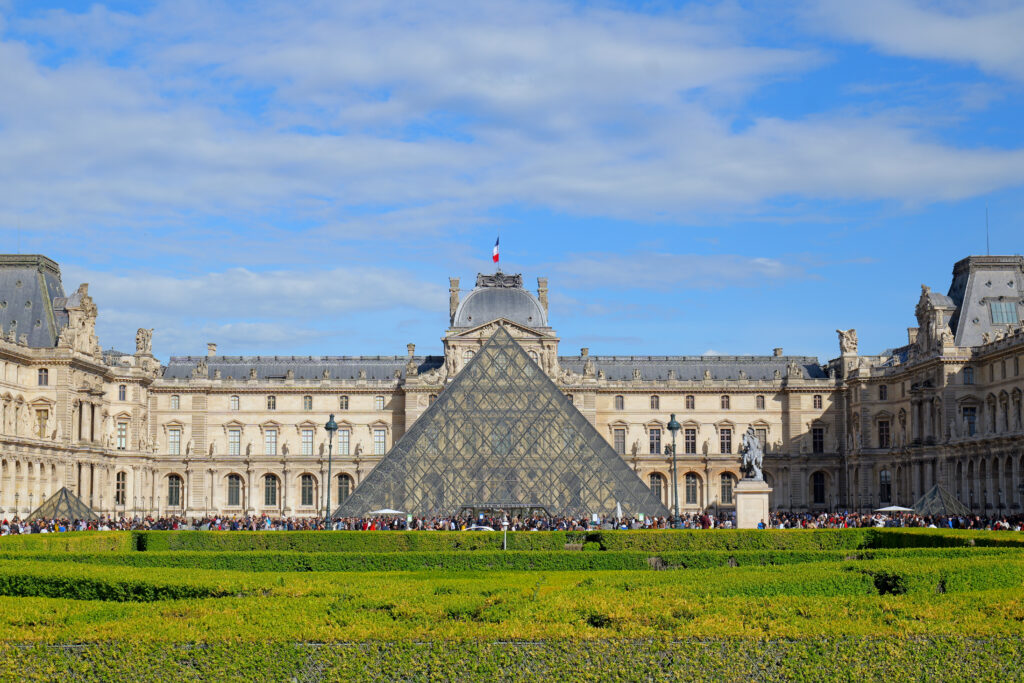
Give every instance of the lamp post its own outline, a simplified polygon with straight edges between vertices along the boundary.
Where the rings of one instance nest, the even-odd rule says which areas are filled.
[[[329,420],[325,425],[325,429],[328,433],[329,449],[329,453],[328,468],[326,486],[326,500],[325,521],[328,527],[330,527],[330,496],[332,476],[332,458],[333,436],[334,432],[339,428],[334,419],[334,414],[330,414]]]
[[[667,426],[672,435],[672,479],[674,523],[678,523],[679,512],[678,505],[677,468],[677,457],[676,436],[681,426],[676,419],[675,414],[671,414],[670,420]]]

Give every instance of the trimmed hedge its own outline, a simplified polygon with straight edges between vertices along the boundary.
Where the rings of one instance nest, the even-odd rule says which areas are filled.
[[[13,535],[0,537],[0,552],[36,552],[43,551],[72,553],[77,552],[95,553],[100,552],[125,552],[134,550],[136,546],[130,532],[106,531],[93,531],[89,532],[75,532]]]
[[[229,681],[276,680],[324,681],[329,680],[436,680],[485,681],[503,680],[702,681],[843,681],[944,680],[1000,681],[1024,679],[1024,637],[983,638],[964,636],[889,638],[856,637],[784,639],[743,639],[727,638],[670,640],[630,639],[593,641],[473,642],[248,643],[183,643],[157,647],[132,641],[18,646],[0,644],[0,679],[46,682],[55,678],[95,681],[152,680],[206,680]]]
[[[581,571],[608,570],[668,570],[801,564],[805,563],[902,558],[964,559],[969,557],[996,556],[1017,557],[1016,550],[1008,548],[913,548],[909,549],[796,551],[778,550],[750,551],[706,551],[649,553],[630,551],[582,552],[548,551],[407,552],[401,553],[327,553],[284,551],[263,551],[227,552],[167,551],[136,553],[85,553],[67,554],[45,553],[0,554],[1,559],[134,567],[158,567],[255,572],[325,572],[398,571]]]

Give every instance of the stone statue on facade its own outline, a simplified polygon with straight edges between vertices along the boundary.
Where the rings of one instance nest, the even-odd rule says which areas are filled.
[[[745,478],[751,479],[757,481],[763,481],[762,465],[763,461],[763,451],[760,442],[757,437],[754,428],[748,427],[742,438],[742,459],[740,469]]]
[[[836,330],[839,336],[839,341],[841,353],[846,354],[858,354],[858,337],[855,329],[852,328],[848,330]]]
[[[139,354],[152,355],[152,340],[153,328],[148,329],[144,328],[138,328],[136,336],[136,353]]]

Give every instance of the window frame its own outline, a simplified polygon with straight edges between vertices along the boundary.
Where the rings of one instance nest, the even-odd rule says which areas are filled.
[[[264,507],[277,507],[279,497],[279,482],[277,476],[273,474],[266,474],[264,477]]]
[[[619,411],[624,411],[624,395],[619,394],[614,396],[614,410]]]
[[[695,396],[691,394],[685,396],[684,403],[684,410],[695,410]]]
[[[231,395],[229,398],[229,411],[236,412],[240,410],[240,397],[237,395]]]
[[[126,506],[127,480],[127,473],[124,471],[118,471],[115,476],[115,492],[114,499],[115,505]]]
[[[653,427],[649,429],[649,453],[652,455],[662,455],[662,431],[660,427]]]
[[[312,456],[314,448],[315,430],[310,427],[305,427],[300,430],[300,451],[302,456]]]
[[[278,456],[278,430],[275,428],[269,428],[264,430],[264,455],[269,456]]]
[[[315,482],[313,474],[305,473],[300,476],[300,505],[306,507],[311,507],[315,505]]]
[[[242,507],[242,476],[232,473],[227,476],[227,486],[226,507]],[[232,499],[234,496],[234,502]]]
[[[349,395],[339,395],[339,410],[345,410],[345,411],[349,410],[350,403],[350,399]]]
[[[720,454],[732,454],[732,444],[733,446],[732,431],[733,431],[731,427],[719,427],[720,447]]]
[[[313,395],[303,395],[303,411],[313,411]]]
[[[37,375],[37,386],[49,386],[48,380],[49,378],[48,368],[38,368]]]
[[[812,404],[813,409],[819,410],[823,410],[823,396],[820,394],[813,395]]]
[[[266,397],[266,409],[269,411],[276,411],[277,407],[276,395],[271,394]]]
[[[386,401],[384,395],[376,395],[374,398],[374,411],[382,411],[386,409]]]
[[[382,427],[375,427],[373,430],[373,443],[374,455],[382,456],[387,454],[387,429]]]
[[[233,456],[241,456],[241,428],[236,427],[228,429],[228,455]]]
[[[650,410],[660,410],[660,395],[650,395]]]
[[[720,406],[721,410],[730,410],[731,400],[729,395],[720,395]]]
[[[757,395],[755,401],[755,405],[757,410],[766,410],[766,401],[764,395]]]
[[[172,394],[170,397],[169,404],[171,410],[180,410],[180,395],[176,394]]]
[[[170,474],[167,478],[167,507],[172,508],[181,508],[183,495],[184,482],[181,476],[176,474]]]
[[[127,385],[121,383],[118,387],[118,401],[127,401]]]

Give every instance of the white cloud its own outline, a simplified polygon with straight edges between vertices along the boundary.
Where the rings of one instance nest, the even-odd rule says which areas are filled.
[[[800,266],[771,258],[759,257],[752,258],[738,255],[717,255],[653,253],[622,254],[598,253],[570,255],[562,262],[548,266],[561,276],[561,280],[568,287],[588,289],[596,288],[671,290],[681,286],[702,289],[717,289],[723,287],[757,287],[767,283],[790,279],[813,278]]]
[[[360,267],[327,270],[255,272],[242,268],[194,276],[173,276],[134,272],[121,273],[91,272],[75,266],[62,267],[66,290],[73,290],[76,282],[90,282],[90,293],[99,308],[98,331],[103,345],[126,348],[138,327],[155,327],[154,344],[157,353],[192,354],[204,352],[206,341],[218,342],[221,353],[239,353],[238,349],[260,349],[263,353],[279,348],[299,348],[305,343],[319,340],[324,348],[347,326],[348,316],[357,314],[362,324],[367,324],[367,313],[384,312],[393,317],[396,310],[444,311],[448,292],[432,283],[417,281],[406,272]]]
[[[931,141],[913,118],[861,117],[839,113],[799,121],[762,117],[744,130],[734,131],[729,113],[756,87],[813,67],[821,57],[814,51],[753,46],[736,31],[737,12],[657,15],[547,3],[420,3],[381,7],[374,3],[226,5],[174,1],[137,17],[96,7],[81,15],[58,12],[18,24],[18,31],[35,30],[77,56],[51,62],[8,33],[0,49],[0,222],[63,232],[67,226],[189,226],[205,216],[224,217],[234,226],[279,215],[324,226],[319,234],[354,236],[433,232],[484,220],[490,208],[508,204],[546,207],[578,214],[649,219],[750,208],[776,197],[887,199],[914,202],[956,199],[1024,182],[1024,154],[1019,150],[961,149]],[[112,55],[131,67],[107,65]]]
[[[981,70],[1024,81],[1024,6],[1018,2],[967,0],[947,2],[923,2],[915,0],[819,0],[808,16],[817,25],[832,31],[843,37],[872,44],[882,51],[891,54],[973,64]]]

